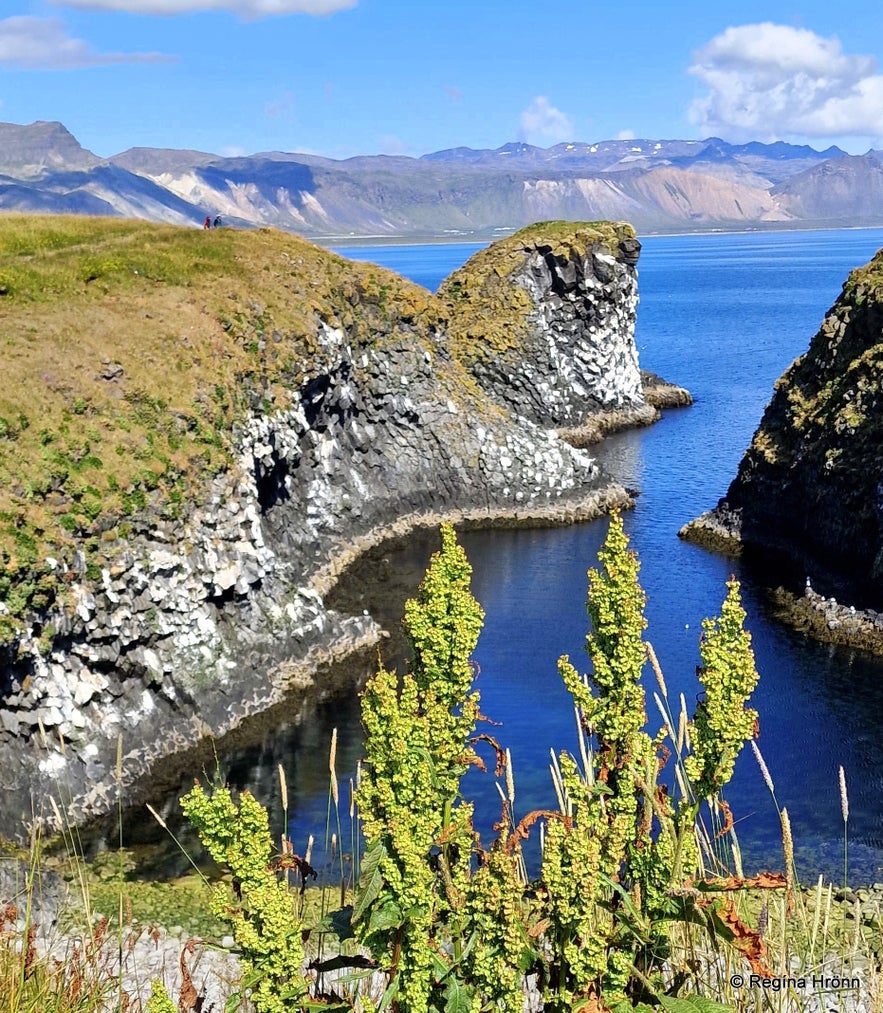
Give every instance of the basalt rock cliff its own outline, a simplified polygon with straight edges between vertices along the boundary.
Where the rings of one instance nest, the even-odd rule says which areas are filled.
[[[775,384],[775,392],[730,487],[715,509],[687,525],[682,534],[694,541],[724,548],[750,546],[779,550],[802,567],[812,589],[806,600],[815,608],[819,588],[850,606],[869,609],[864,618],[883,628],[874,611],[883,610],[883,250],[869,264],[852,272],[808,349]],[[829,608],[821,625],[836,633],[856,611],[847,607],[845,615]]]
[[[563,222],[545,225],[540,240],[527,247],[518,235],[478,253],[444,282],[437,295],[446,305],[452,349],[487,394],[520,417],[573,434],[595,428],[599,414],[614,412],[635,423],[652,421],[656,414],[645,398],[634,345],[607,341],[606,335],[630,328],[638,302],[635,271],[641,246],[628,226],[618,226],[606,247],[596,244],[591,230],[577,229]]]
[[[0,396],[0,633],[0,765],[4,773],[0,812],[5,834],[16,835],[42,798],[62,794],[74,819],[105,812],[162,757],[224,731],[295,690],[317,697],[334,689],[316,680],[319,663],[374,643],[381,632],[370,616],[344,616],[327,609],[322,599],[344,565],[371,543],[445,517],[483,523],[564,523],[630,504],[630,494],[605,476],[590,455],[558,437],[560,426],[579,426],[601,408],[646,413],[633,339],[638,243],[628,225],[536,226],[510,238],[449,282],[439,298],[374,265],[354,264],[296,238],[271,231],[198,230],[87,219],[9,218],[4,229],[0,289],[5,321],[4,388]]]

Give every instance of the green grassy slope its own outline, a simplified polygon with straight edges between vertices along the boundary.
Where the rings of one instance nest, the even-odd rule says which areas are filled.
[[[84,545],[93,568],[112,555],[126,533],[126,517],[149,507],[174,517],[191,492],[230,461],[235,423],[251,408],[286,408],[314,365],[320,321],[344,329],[351,344],[376,344],[403,325],[424,332],[437,318],[430,293],[374,265],[354,264],[295,237],[272,231],[197,230],[109,219],[4,215],[0,239],[0,599],[7,606],[0,618],[0,640],[28,608],[48,605],[59,589],[59,572],[46,563],[47,557],[70,558],[77,545]]]
[[[634,231],[626,224],[549,222],[531,226],[481,252],[445,284],[438,297],[376,265],[351,262],[291,235],[271,230],[191,229],[126,220],[3,214],[0,232],[0,609],[0,642],[10,637],[28,611],[45,609],[62,592],[75,551],[82,548],[91,580],[123,550],[136,517],[181,517],[210,477],[231,464],[237,423],[253,411],[279,411],[299,404],[303,383],[323,370],[322,330],[339,329],[357,361],[360,350],[422,346],[431,355],[440,393],[457,401],[472,418],[503,417],[506,412],[480,389],[467,367],[476,355],[516,353],[530,299],[509,277],[523,261],[526,245],[567,255],[601,245],[614,251]],[[447,347],[436,357],[439,339]]]

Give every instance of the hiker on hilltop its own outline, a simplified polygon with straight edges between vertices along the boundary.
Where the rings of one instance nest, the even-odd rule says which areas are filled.
[[[211,220],[211,216],[206,216],[203,226],[204,229],[210,229],[212,224]]]
[[[214,220],[213,227],[217,228],[221,227],[222,223],[220,216],[216,216]]]

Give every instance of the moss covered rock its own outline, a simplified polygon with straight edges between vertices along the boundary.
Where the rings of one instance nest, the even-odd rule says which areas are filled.
[[[853,271],[808,349],[776,382],[774,394],[735,478],[715,510],[684,529],[687,537],[701,537],[702,532],[717,528],[745,544],[777,548],[801,563],[814,584],[828,588],[847,601],[883,609],[883,250],[868,265]]]
[[[644,397],[634,341],[634,325],[637,300],[636,264],[641,247],[630,224],[605,222],[587,223],[546,222],[530,226],[482,251],[444,282],[437,295],[444,305],[452,350],[485,391],[521,416],[562,429],[579,429],[600,412],[628,410],[655,417]]]

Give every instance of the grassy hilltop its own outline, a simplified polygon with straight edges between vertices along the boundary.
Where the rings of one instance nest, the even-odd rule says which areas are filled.
[[[83,543],[90,563],[109,558],[126,533],[126,518],[149,506],[173,516],[201,482],[230,462],[234,424],[251,408],[288,408],[316,358],[319,321],[345,330],[351,344],[376,344],[399,327],[429,329],[436,316],[429,293],[379,267],[352,263],[293,236],[271,231],[199,230],[108,219],[4,215],[0,241],[0,468],[0,596],[10,613],[0,617],[0,638],[29,606],[45,606],[55,594],[58,579],[45,558],[70,556]]]

